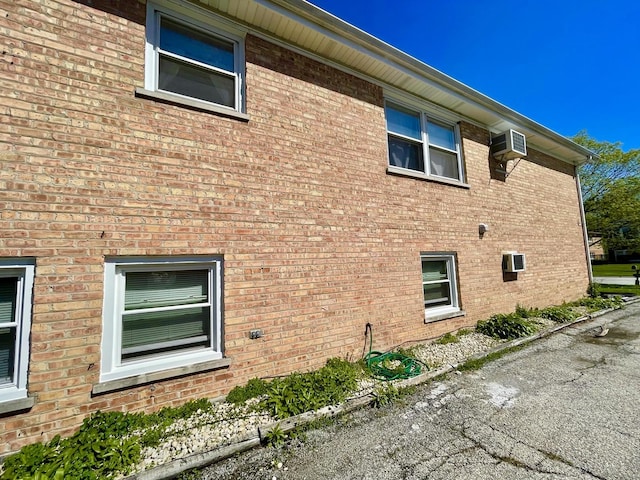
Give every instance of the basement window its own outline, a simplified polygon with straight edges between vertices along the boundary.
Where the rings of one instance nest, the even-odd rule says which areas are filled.
[[[165,258],[157,259],[133,258],[129,259],[112,259],[105,262],[105,297],[103,317],[102,357],[101,382],[181,367],[222,358],[221,325],[222,271],[222,258]]]
[[[31,260],[0,260],[0,402],[8,402],[27,398],[27,380],[29,353],[29,341],[31,321],[32,294],[35,266]]]
[[[456,268],[456,263],[455,254],[442,254],[437,253],[433,254],[421,254],[423,295],[425,312],[425,317],[429,322],[429,319],[439,319],[442,317],[448,317],[460,312],[457,287]]]

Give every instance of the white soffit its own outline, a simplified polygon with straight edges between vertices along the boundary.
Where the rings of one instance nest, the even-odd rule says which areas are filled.
[[[594,154],[588,150],[538,123],[516,112],[384,42],[347,23],[304,0],[200,0],[201,3],[245,25],[259,34],[278,40],[326,60],[349,71],[382,84],[392,86],[456,113],[488,128],[495,133],[512,128],[526,135],[528,144],[535,148],[571,164],[581,164]]]

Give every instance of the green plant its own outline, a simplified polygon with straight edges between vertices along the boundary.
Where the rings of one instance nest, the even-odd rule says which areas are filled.
[[[518,304],[516,307],[515,314],[517,316],[524,319],[533,318],[539,316],[539,310],[537,309],[524,307]]]
[[[592,282],[588,285],[587,291],[587,295],[591,298],[597,298],[601,297],[602,293],[602,290],[600,284]]]
[[[448,332],[436,340],[434,343],[441,345],[449,344],[454,343],[458,343],[460,340],[458,336]]]
[[[5,460],[3,473],[0,479],[31,478],[55,479],[62,475],[65,480],[95,480],[112,477],[116,473],[128,473],[133,465],[140,460],[140,445],[135,437],[124,437],[112,433],[108,426],[120,426],[115,419],[126,418],[125,414],[105,414],[97,412],[84,421],[78,432],[71,437],[63,439],[57,436],[45,445],[40,443],[27,446]]]
[[[500,358],[507,354],[515,352],[525,347],[522,345],[518,345],[506,349],[491,353],[482,357],[478,358],[473,358],[466,361],[457,368],[458,371],[471,371],[476,370],[480,368],[486,364],[490,362]]]
[[[413,346],[408,348],[404,348],[400,347],[395,349],[395,352],[407,357],[414,357],[416,356],[416,352],[417,346]]]
[[[328,405],[335,405],[344,401],[348,394],[356,390],[358,377],[362,374],[359,365],[335,358],[328,360],[326,365],[317,371],[305,373],[293,373],[287,377],[275,379],[267,384],[266,398],[260,402],[260,407],[269,412],[277,418],[282,419],[305,412],[316,410]]]
[[[477,331],[491,337],[508,340],[528,336],[536,332],[536,325],[526,319],[520,317],[514,313],[510,314],[498,314],[494,315],[489,319],[485,321],[479,321],[477,325]]]
[[[66,480],[94,480],[111,478],[118,474],[127,474],[140,459],[142,447],[157,445],[162,439],[167,437],[167,429],[178,418],[187,418],[199,411],[208,411],[213,407],[207,399],[190,401],[179,407],[167,407],[148,415],[141,413],[103,412],[99,411],[86,418],[77,432],[70,437],[62,439],[58,435],[47,443],[39,443],[26,446],[16,453],[6,458],[3,467],[2,480],[17,479],[48,480],[62,478]]]
[[[594,298],[586,297],[575,302],[574,301],[574,305],[587,307],[588,311],[594,311],[601,310],[609,308],[620,308],[623,304],[621,297],[615,296],[616,297],[608,298],[600,297]]]
[[[558,323],[566,323],[572,321],[577,318],[577,314],[570,309],[570,307],[565,305],[561,306],[554,306],[543,309],[540,313],[540,316]]]
[[[277,447],[283,445],[287,438],[287,435],[278,423],[275,425],[262,436],[262,441],[264,445],[273,447]]]
[[[181,473],[178,475],[177,480],[200,480],[202,477],[202,473],[200,470],[196,469],[192,469]]]
[[[245,386],[237,386],[232,389],[227,396],[225,400],[229,403],[232,403],[238,405],[242,404],[248,400],[253,398],[257,398],[267,393],[267,382],[258,378],[251,378]]]
[[[376,388],[373,393],[373,399],[371,405],[376,408],[381,408],[387,405],[394,403],[401,395],[398,389],[392,384],[388,383],[384,383]]]

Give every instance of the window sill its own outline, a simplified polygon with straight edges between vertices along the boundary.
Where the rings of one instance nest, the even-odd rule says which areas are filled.
[[[35,403],[35,398],[31,397],[27,397],[21,399],[5,401],[0,401],[0,415],[15,412],[31,409]]]
[[[190,99],[180,96],[164,92],[160,92],[148,90],[141,88],[135,88],[135,95],[139,97],[151,99],[162,102],[185,107],[196,110],[223,116],[246,122],[250,121],[247,114],[226,108],[217,106],[212,104],[194,99]]]
[[[405,176],[433,182],[445,184],[462,188],[469,189],[470,185],[464,182],[457,180],[452,179],[448,179],[444,177],[440,177],[428,175],[424,173],[412,170],[394,166],[389,165],[387,168],[387,173],[401,176]]]
[[[158,381],[165,380],[207,371],[230,367],[231,361],[229,358],[222,358],[224,359],[215,360],[193,364],[188,366],[169,369],[158,372],[137,375],[115,380],[111,380],[94,385],[92,391],[93,396],[99,395],[142,385]]]
[[[435,322],[454,318],[464,316],[466,315],[466,311],[456,309],[454,310],[446,311],[430,313],[425,311],[425,323],[431,323]]]

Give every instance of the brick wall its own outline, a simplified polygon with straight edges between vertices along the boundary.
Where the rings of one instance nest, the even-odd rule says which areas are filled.
[[[460,124],[469,189],[387,174],[386,140],[382,88],[249,35],[246,41],[247,108],[249,123],[135,97],[134,89],[143,85],[145,5],[137,2],[0,0],[0,113],[0,257],[37,257],[28,392],[37,399],[31,411],[2,416],[0,426],[5,440],[0,453],[74,430],[85,416],[99,409],[149,410],[205,396],[216,397],[251,378],[319,367],[330,356],[358,358],[363,349],[365,323],[373,323],[376,350],[433,337],[521,305],[541,307],[581,297],[588,281],[573,168],[534,150],[514,167],[506,181],[493,180],[490,175],[487,130],[465,123]],[[232,367],[91,397],[91,388],[99,379],[103,291],[103,261],[105,255],[176,255],[215,254],[224,255],[224,347]],[[425,325],[421,289],[420,251],[457,251],[460,299],[467,316]],[[527,270],[514,281],[503,281],[501,251],[517,250],[527,254]],[[249,329],[263,329],[265,336],[257,341],[248,339]],[[480,239],[477,224],[488,223],[490,231]]]

